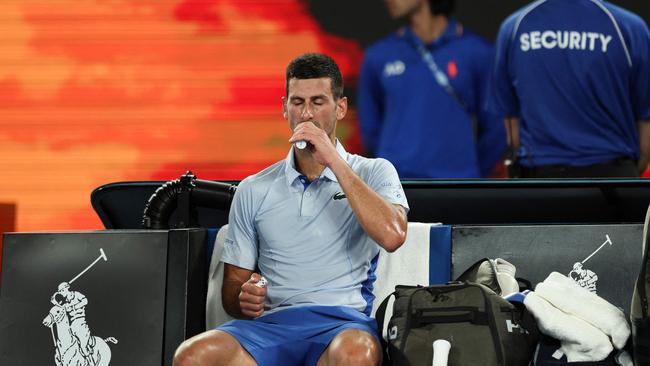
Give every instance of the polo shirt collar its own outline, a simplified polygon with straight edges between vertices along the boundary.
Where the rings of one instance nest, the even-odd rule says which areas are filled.
[[[454,39],[459,38],[463,33],[463,28],[461,24],[455,19],[450,17],[448,20],[448,24],[442,34],[429,45],[425,45],[425,47],[430,47],[435,48],[445,44],[449,42]],[[411,42],[415,42],[421,44],[424,42],[412,31],[411,27],[407,25],[405,28],[405,36]]]
[[[301,175],[296,168],[294,151],[295,147],[292,145],[287,156],[285,160],[285,171],[286,181],[287,185],[291,186]],[[340,157],[344,159],[347,163],[349,155],[342,145],[338,139],[336,139],[336,149]],[[321,176],[335,182],[339,182],[336,177],[329,167],[326,167],[322,173],[321,172]]]

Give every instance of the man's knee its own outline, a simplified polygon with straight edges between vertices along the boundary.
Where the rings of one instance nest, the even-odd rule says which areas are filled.
[[[183,342],[176,350],[174,357],[173,366],[179,366],[222,365],[229,365],[244,353],[243,349],[233,337],[221,331],[212,330],[198,335]]]
[[[326,351],[329,358],[329,364],[338,365],[379,365],[381,360],[381,348],[375,337],[364,331],[356,329],[348,329],[335,337]]]

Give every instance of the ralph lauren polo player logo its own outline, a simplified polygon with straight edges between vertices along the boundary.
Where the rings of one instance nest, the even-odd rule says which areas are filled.
[[[346,198],[345,194],[341,192],[336,192],[332,197],[333,200],[341,200],[345,198]]]

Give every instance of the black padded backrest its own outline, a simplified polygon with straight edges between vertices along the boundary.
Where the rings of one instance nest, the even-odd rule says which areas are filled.
[[[579,180],[575,179],[543,180],[513,180],[462,180],[406,181],[402,182],[410,205],[409,221],[438,222],[455,225],[484,224],[532,224],[607,223],[642,223],[650,200],[650,180],[646,179],[619,180],[601,179]]]
[[[141,224],[145,206],[149,198],[164,182],[150,181],[146,182],[119,182],[107,184],[96,188],[91,194],[91,203],[106,229],[136,229],[143,228]]]
[[[650,200],[650,179],[621,180],[601,179],[585,180],[411,180],[402,182],[410,205],[409,222],[441,222],[452,225],[479,224],[606,223],[642,223]],[[94,190],[91,195],[92,204],[106,228],[125,229],[140,228],[145,205],[149,198],[164,182],[159,181],[109,183]],[[219,227],[227,223],[228,209],[197,207],[199,227]],[[170,223],[175,222],[175,215],[171,216]]]
[[[153,193],[166,182],[160,181],[143,181],[141,182],[119,182],[106,184],[95,189],[91,194],[91,202],[92,206],[100,218],[106,229],[141,229],[143,215],[146,204]],[[228,222],[228,209],[222,208],[196,207],[198,226],[207,228],[220,227]],[[177,216],[175,211],[169,218],[170,228],[177,224]]]

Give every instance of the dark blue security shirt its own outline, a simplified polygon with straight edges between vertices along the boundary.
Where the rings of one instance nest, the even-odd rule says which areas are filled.
[[[505,150],[505,131],[501,118],[487,111],[485,101],[494,49],[487,41],[476,35],[463,29],[459,23],[451,19],[444,33],[430,45],[425,46],[433,55],[438,68],[446,74],[455,92],[467,107],[468,111],[436,82],[431,71],[416,47],[423,42],[407,27],[370,46],[366,51],[358,88],[358,109],[363,143],[367,150],[375,156],[386,158],[394,164],[401,178],[474,178],[488,175]],[[474,127],[470,113],[476,114],[478,123]]]
[[[498,34],[494,78],[494,99],[491,104],[498,113],[520,118],[520,162],[526,166],[559,165],[582,166],[600,163],[619,158],[639,159],[639,139],[637,121],[650,118],[650,36],[647,27],[642,19],[630,12],[606,2],[597,0],[539,0],[519,10],[504,21]]]

